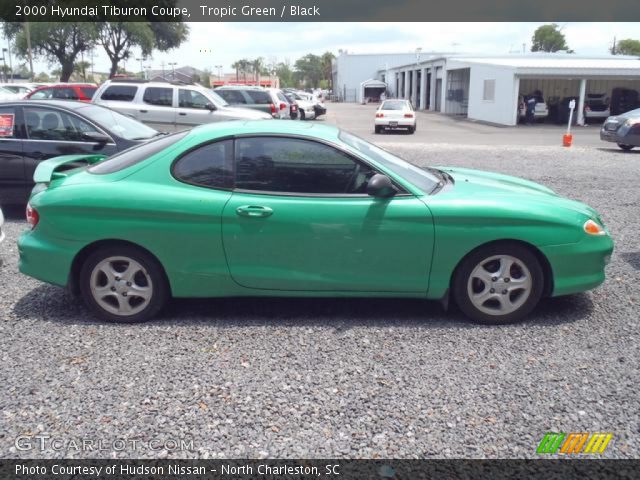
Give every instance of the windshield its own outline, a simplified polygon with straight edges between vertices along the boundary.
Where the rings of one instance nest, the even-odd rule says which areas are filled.
[[[430,193],[437,187],[440,181],[437,177],[427,171],[413,165],[387,151],[380,148],[352,134],[341,130],[339,136],[342,141],[362,154],[380,164],[417,187],[425,193]]]
[[[92,105],[88,105],[77,110],[99,125],[109,130],[113,133],[127,140],[145,140],[158,135],[158,131],[143,124],[133,119],[108,108]]]
[[[215,104],[217,105],[222,106],[229,106],[228,102],[217,93],[213,90],[211,88],[208,92],[213,98]]]

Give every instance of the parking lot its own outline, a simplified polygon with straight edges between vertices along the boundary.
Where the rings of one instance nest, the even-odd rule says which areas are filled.
[[[16,239],[25,226],[20,209],[7,210],[6,240],[1,248],[5,263],[0,269],[0,384],[0,456],[27,458],[52,457],[135,457],[418,458],[445,457],[536,458],[535,450],[545,432],[612,432],[615,437],[604,456],[615,458],[640,457],[639,339],[640,211],[640,151],[627,153],[598,140],[598,126],[578,127],[572,148],[561,148],[562,129],[550,126],[500,128],[419,112],[417,134],[373,134],[373,106],[328,103],[328,114],[318,122],[332,123],[378,143],[418,165],[450,165],[491,170],[543,183],[562,195],[588,203],[599,211],[617,244],[605,284],[590,293],[544,300],[526,323],[501,327],[482,327],[468,322],[454,309],[446,313],[437,302],[375,299],[264,299],[182,300],[172,302],[160,319],[144,325],[110,325],[93,320],[84,307],[60,289],[18,274]],[[43,435],[64,441],[64,449],[16,448],[16,438]],[[85,438],[111,445],[118,439],[126,440],[126,449],[71,449],[68,442]],[[185,438],[189,449],[171,448]],[[145,443],[155,439],[157,451]]]

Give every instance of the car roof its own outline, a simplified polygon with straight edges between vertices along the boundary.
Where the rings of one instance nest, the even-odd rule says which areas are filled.
[[[208,138],[215,137],[221,137],[233,135],[245,135],[252,134],[306,136],[332,141],[337,141],[340,130],[337,127],[328,125],[316,124],[308,122],[299,122],[284,120],[261,120],[217,122],[202,125],[192,129],[191,135],[204,136]]]
[[[25,99],[27,100],[4,101],[0,102],[0,105],[5,106],[52,106],[70,110],[76,110],[90,106],[99,106],[74,100],[37,100]]]
[[[97,88],[98,87],[94,84],[88,83],[61,83],[57,84],[51,85],[46,85],[37,87],[37,90],[53,88],[65,88],[77,86],[78,87],[93,87]]]

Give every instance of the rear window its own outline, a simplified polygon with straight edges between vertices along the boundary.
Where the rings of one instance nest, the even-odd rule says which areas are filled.
[[[381,109],[384,110],[402,110],[406,107],[408,107],[408,106],[407,102],[403,101],[385,101],[382,105]]]
[[[102,100],[121,101],[132,101],[137,93],[137,86],[117,85],[111,85],[102,93],[101,98]]]
[[[269,93],[264,91],[257,91],[248,90],[246,92],[252,100],[253,104],[268,104],[272,103]]]
[[[107,174],[117,172],[140,162],[171,146],[186,136],[190,131],[183,131],[138,145],[123,151],[89,168],[88,171],[94,174]]]
[[[97,89],[97,87],[80,87],[80,89],[85,97],[88,99],[92,99],[92,98],[95,93]]]

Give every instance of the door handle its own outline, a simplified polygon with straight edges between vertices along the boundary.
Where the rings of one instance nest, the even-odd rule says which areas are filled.
[[[262,218],[267,217],[273,214],[273,210],[271,208],[263,206],[248,205],[244,206],[236,207],[236,213],[241,216],[258,218]]]
[[[182,116],[186,116],[186,113],[184,112],[179,112],[179,115]]]
[[[148,110],[140,110],[141,113],[148,113]]]

